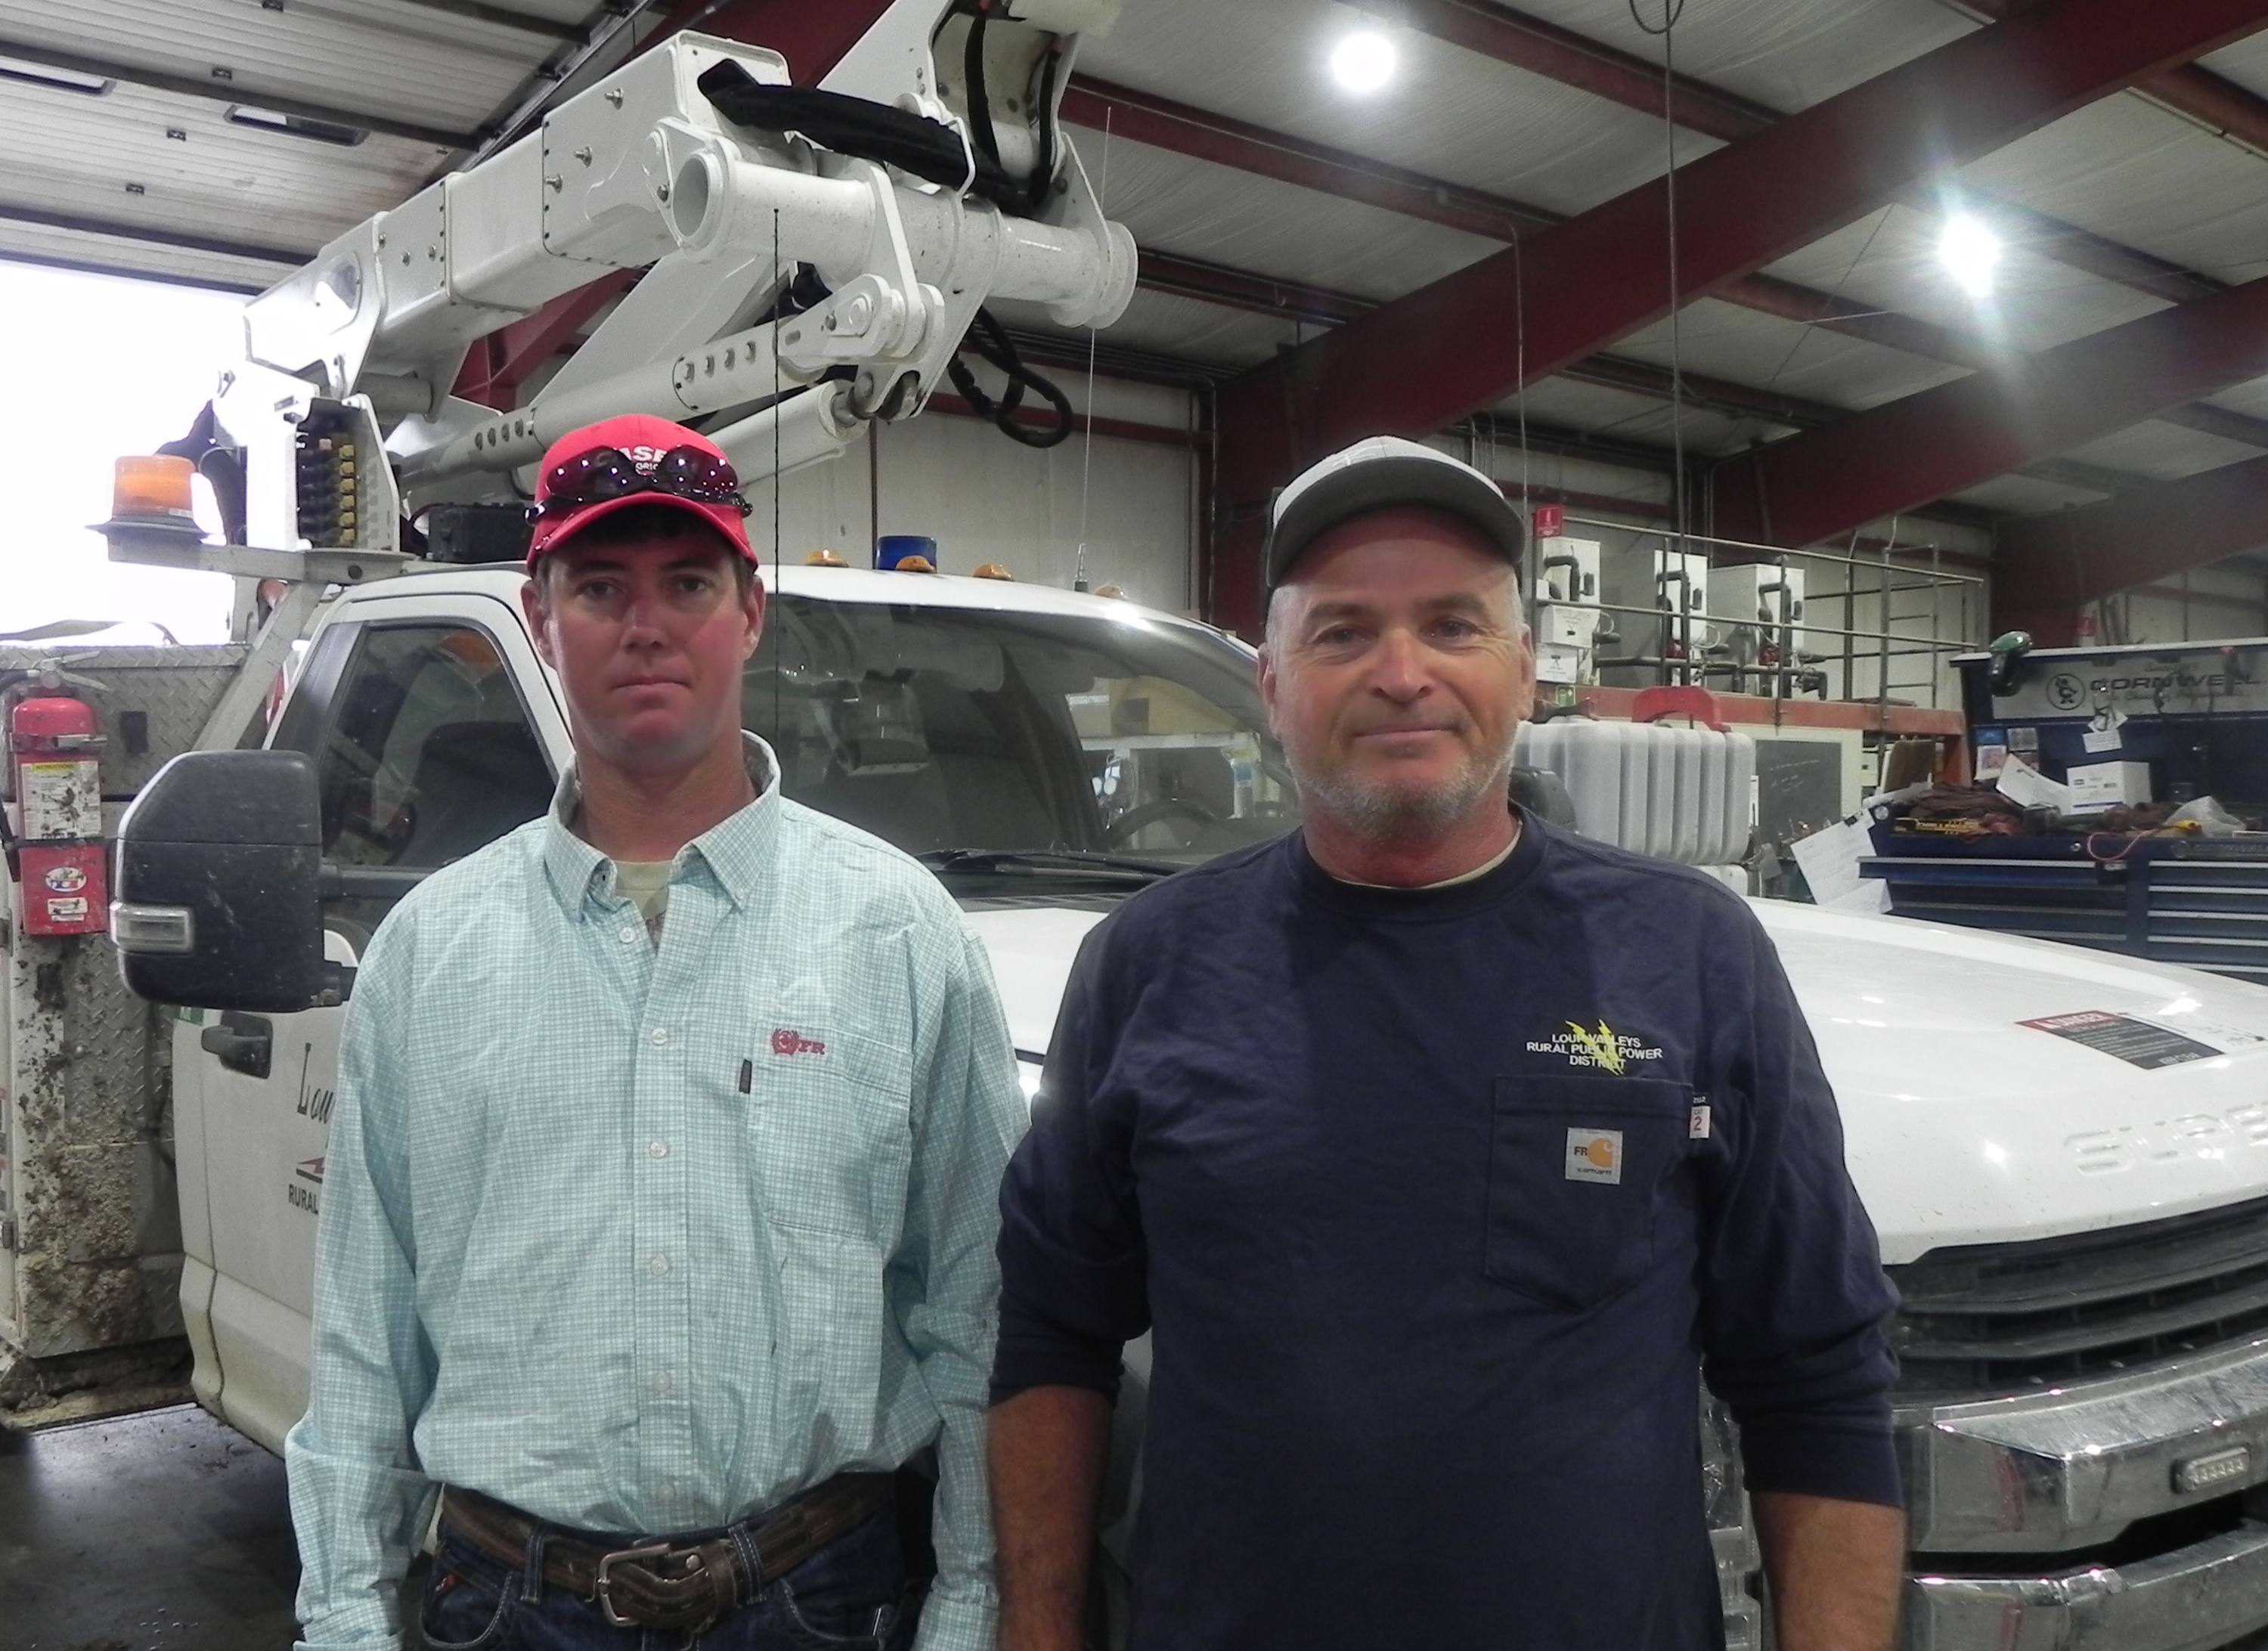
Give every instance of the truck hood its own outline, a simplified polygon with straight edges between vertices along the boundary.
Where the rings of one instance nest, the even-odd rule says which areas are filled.
[[[2118,1226],[2268,1194],[2268,990],[2197,971],[2064,946],[1891,918],[1838,913],[1784,902],[1750,903],[1781,954],[1839,1102],[1852,1175],[1892,1264],[1945,1246],[2032,1239]],[[1027,1059],[1043,1055],[1078,943],[1102,916],[1092,910],[1029,908],[970,911],[967,919],[989,948],[1015,1046]],[[2134,1058],[2025,1022],[2087,1014],[2121,1017],[2066,1029],[2124,1041]],[[2187,1057],[2156,1068],[2136,1061]]]

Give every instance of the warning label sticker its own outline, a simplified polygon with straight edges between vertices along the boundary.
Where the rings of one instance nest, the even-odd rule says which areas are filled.
[[[2156,1069],[2220,1056],[2224,1050],[2132,1015],[2091,1010],[2022,1021],[2018,1024],[2075,1042],[2141,1068]]]
[[[99,837],[102,830],[98,765],[94,762],[72,761],[24,762],[18,770],[22,791],[23,825],[19,835],[33,841]]]

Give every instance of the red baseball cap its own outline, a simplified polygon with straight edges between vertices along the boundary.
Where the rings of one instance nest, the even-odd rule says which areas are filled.
[[[621,510],[641,505],[664,505],[690,513],[717,530],[753,564],[758,560],[747,535],[738,477],[724,452],[698,432],[655,416],[630,415],[608,419],[571,432],[553,444],[541,461],[528,555],[529,565],[589,525]],[[637,475],[651,481],[667,456],[687,449],[698,457],[673,465],[673,471],[706,470],[696,482],[699,498],[653,485],[619,493],[605,492],[585,503],[575,503],[573,484],[589,474],[584,463],[608,449],[621,456]],[[568,497],[553,501],[564,490]]]

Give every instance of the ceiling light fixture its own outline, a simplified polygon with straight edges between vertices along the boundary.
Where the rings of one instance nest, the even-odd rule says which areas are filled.
[[[88,95],[103,96],[114,89],[117,83],[113,79],[11,58],[0,57],[0,78]]]
[[[2002,251],[2000,240],[1986,225],[1972,216],[1962,212],[1948,218],[1941,232],[1937,251],[1940,262],[1960,287],[1975,298],[1984,298],[1992,291],[1995,269]]]
[[[1331,53],[1329,63],[1333,77],[1344,89],[1361,95],[1379,91],[1392,78],[1396,65],[1397,53],[1393,42],[1384,33],[1366,28],[1344,37]]]
[[[244,105],[230,105],[224,118],[233,124],[265,131],[276,132],[341,146],[354,146],[362,144],[368,135],[364,130],[346,125]]]

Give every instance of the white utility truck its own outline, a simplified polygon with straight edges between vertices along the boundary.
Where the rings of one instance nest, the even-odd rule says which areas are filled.
[[[2218,1647],[2268,1621],[2268,1523],[2253,1518],[2254,1484],[2268,1476],[2268,991],[2221,977],[1963,930],[1758,901],[1816,1035],[1844,1113],[1852,1168],[1905,1300],[1895,1331],[1905,1364],[1898,1413],[1916,1551],[1905,1634],[1913,1647]],[[182,1209],[182,1304],[203,1404],[272,1448],[304,1404],[311,1259],[340,1023],[358,947],[402,888],[541,810],[569,748],[560,697],[523,629],[517,568],[426,566],[330,601],[264,751],[210,752],[175,762],[141,795],[121,845],[119,939],[140,988],[169,1002],[264,1002],[261,1010],[181,1009],[174,1031],[174,1137]],[[882,835],[932,865],[990,948],[1028,1087],[1035,1083],[1076,945],[1116,901],[1162,873],[1292,827],[1297,804],[1251,685],[1249,650],[1199,623],[1108,599],[977,579],[791,565],[777,573],[769,631],[745,681],[744,720],[774,744],[788,793]],[[1734,1643],[1757,1641],[1738,1484],[1720,1474],[1714,1513]],[[1121,1434],[1138,1429],[1147,1352],[1136,1347]]]
[[[34,697],[85,701],[98,724],[16,755],[14,818],[28,859],[44,832],[118,834],[113,938],[134,989],[173,1012],[170,1049],[99,980],[106,941],[53,932],[46,884],[11,882],[7,1065],[0,1308],[19,1331],[63,1277],[107,1281],[126,1308],[70,1322],[151,1335],[174,1250],[199,1401],[272,1448],[304,1404],[310,1278],[340,1024],[362,946],[405,888],[540,812],[569,749],[562,704],[520,619],[516,567],[465,555],[512,521],[515,475],[569,427],[626,410],[703,420],[752,476],[825,456],[871,422],[917,412],[984,302],[1036,300],[1071,325],[1108,322],[1131,285],[1131,244],[1101,217],[1053,117],[1077,30],[1107,18],[1106,0],[1014,0],[978,41],[967,11],[924,0],[895,7],[821,87],[864,101],[762,105],[785,73],[760,48],[681,35],[553,110],[540,131],[351,232],[248,310],[248,360],[225,385],[201,464],[244,500],[221,547],[154,505],[110,523],[113,555],[238,574],[247,633],[173,694],[143,693],[126,652],[0,656],[0,711]],[[2235,1646],[2268,1618],[2268,991],[2215,977],[1963,930],[1760,903],[1815,1032],[1845,1115],[1852,1168],[1902,1292],[1898,1413],[1915,1550],[1904,1633],[1915,1648],[2104,1647],[2154,1651]],[[778,751],[785,791],[925,857],[989,947],[1029,1085],[1078,942],[1114,903],[1166,871],[1296,826],[1296,801],[1251,686],[1249,649],[1201,623],[1118,601],[995,580],[792,565],[774,570],[770,628],[745,681],[745,719]],[[498,414],[447,395],[467,343],[599,274],[652,267],[531,407]],[[1762,1640],[1735,1441],[1712,1415],[1709,1502],[1732,1643]],[[100,753],[101,821],[29,829],[30,773]],[[1123,1563],[1149,1364],[1132,1347],[1103,1545]],[[180,726],[199,748],[144,781]],[[119,1206],[87,1194],[101,1165]],[[261,713],[302,638],[281,703]]]

